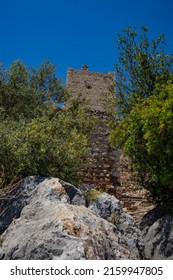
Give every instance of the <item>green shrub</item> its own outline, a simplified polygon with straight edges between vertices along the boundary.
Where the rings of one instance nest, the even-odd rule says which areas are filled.
[[[85,194],[87,201],[93,201],[97,200],[97,199],[102,192],[101,190],[93,189],[92,189],[86,193]]]
[[[12,63],[10,70],[1,68],[0,73],[0,170],[0,186],[4,187],[11,183],[16,183],[22,178],[29,175],[55,176],[75,184],[80,179],[78,175],[82,168],[86,153],[88,140],[94,124],[94,119],[87,110],[85,105],[78,100],[75,105],[71,104],[66,111],[57,107],[59,102],[65,100],[67,95],[64,89],[56,75],[54,66],[50,63],[43,63],[38,70],[33,69],[29,69],[19,61]]]
[[[173,200],[173,106],[173,55],[169,55],[165,54],[165,49],[166,43],[164,35],[159,35],[155,40],[151,40],[147,35],[149,29],[146,27],[142,27],[141,32],[137,32],[135,27],[127,27],[118,37],[119,62],[116,66],[117,92],[116,91],[117,113],[117,120],[113,123],[111,123],[113,132],[110,139],[113,144],[120,148],[129,156],[137,181],[146,188],[150,190],[155,201],[166,206],[171,209]]]
[[[173,144],[173,87],[172,78],[167,84],[155,88],[155,94],[149,98],[145,99],[141,104],[137,104],[127,117],[125,117],[120,121],[111,137],[113,142],[118,146],[122,148],[125,153],[130,157],[134,171],[135,171],[138,179],[142,185],[150,190],[155,200],[160,203],[171,205],[173,200]]]

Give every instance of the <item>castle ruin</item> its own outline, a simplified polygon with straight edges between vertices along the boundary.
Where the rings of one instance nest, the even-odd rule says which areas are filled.
[[[132,215],[139,221],[142,216],[148,211],[153,208],[153,204],[149,200],[148,192],[144,189],[139,188],[141,187],[136,188],[133,178],[133,173],[130,167],[128,158],[117,150],[112,148],[109,142],[108,137],[110,133],[107,116],[111,108],[106,107],[103,101],[105,97],[109,96],[110,87],[114,92],[111,98],[115,99],[115,74],[110,72],[105,74],[96,72],[91,72],[88,70],[88,66],[84,65],[81,70],[76,70],[69,67],[67,74],[67,80],[66,85],[68,90],[71,94],[73,98],[84,97],[88,102],[89,108],[92,114],[96,114],[98,117],[98,121],[97,128],[92,135],[88,148],[88,153],[83,172],[83,183],[94,186],[104,188],[121,200],[125,208]]]
[[[88,150],[88,155],[83,173],[83,182],[89,184],[93,184],[97,186],[106,187],[112,186],[114,187],[119,184],[119,174],[118,170],[119,158],[119,152],[111,147],[108,138],[110,131],[109,131],[107,115],[107,109],[103,101],[104,97],[108,95],[110,90],[113,86],[114,92],[114,96],[111,98],[115,98],[115,74],[111,72],[105,74],[96,72],[91,72],[88,70],[88,66],[84,65],[81,70],[77,70],[70,68],[68,69],[66,86],[71,95],[71,98],[78,98],[79,96],[83,97],[87,100],[90,111],[98,116],[98,120],[97,130],[93,133]]]

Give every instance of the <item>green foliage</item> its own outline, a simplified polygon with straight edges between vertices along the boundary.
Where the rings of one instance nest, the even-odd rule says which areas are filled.
[[[93,189],[92,189],[86,193],[85,194],[86,198],[88,202],[97,200],[97,199],[100,195],[102,193],[101,190]]]
[[[50,105],[56,107],[59,103],[64,101],[65,96],[63,87],[61,84],[61,80],[56,77],[55,70],[55,66],[48,62],[43,63],[37,70],[32,68],[28,68],[20,61],[16,61],[11,65],[9,71],[1,66],[0,69],[0,116],[2,120],[8,117],[18,120],[21,117],[31,119],[34,117],[41,116],[47,112],[47,110],[50,110]]]
[[[120,66],[117,65],[117,99],[119,118],[114,125],[112,134],[110,138],[112,143],[123,150],[129,157],[131,161],[133,169],[136,174],[137,179],[143,186],[151,191],[154,200],[171,208],[173,197],[173,100],[173,55],[166,55],[164,50],[165,46],[164,36],[160,35],[157,39],[150,42],[147,36],[148,28],[142,27],[142,33],[138,35],[135,29],[130,27],[122,31],[124,32],[119,37],[119,43],[118,47],[120,52],[119,60]]]
[[[173,116],[173,80],[171,77],[170,81],[162,85],[158,84],[159,88],[156,86],[152,96],[145,99],[140,104],[136,104],[131,112],[121,120],[111,137],[112,142],[123,149],[126,154],[130,157],[133,169],[134,169],[139,180],[142,185],[150,190],[154,198],[157,202],[169,205],[172,205],[173,195]]]
[[[0,187],[4,187],[11,183],[15,183],[26,176],[30,175],[53,176],[75,183],[80,179],[78,175],[82,167],[86,154],[87,143],[94,124],[94,119],[87,110],[85,105],[77,101],[77,105],[71,104],[67,110],[61,109],[57,106],[60,102],[64,101],[66,97],[65,91],[58,78],[56,78],[53,65],[49,63],[44,64],[37,70],[34,69],[30,70],[20,62],[14,62],[11,66],[9,72],[5,69],[1,70],[0,97],[0,116],[1,120],[0,125]]]
[[[117,100],[118,110],[119,114],[127,115],[132,110],[134,105],[141,102],[141,99],[146,98],[152,95],[156,83],[161,82],[166,82],[172,72],[173,68],[173,55],[165,55],[165,46],[166,44],[164,35],[160,35],[154,40],[150,41],[147,36],[147,32],[150,30],[146,27],[142,27],[141,33],[138,34],[135,27],[128,27],[122,31],[122,34],[119,34],[118,39],[119,62],[116,66]]]
[[[82,159],[85,155],[87,142],[87,136],[76,128],[68,113],[59,112],[59,116],[51,120],[46,116],[39,118],[34,118],[31,122],[27,123],[23,119],[19,122],[3,122],[0,126],[1,135],[0,140],[0,144],[1,148],[0,153],[1,174],[4,174],[3,179],[4,186],[13,180],[14,176],[18,179],[30,175],[38,174],[42,176],[52,176],[59,177],[68,181],[73,182],[77,181],[77,171],[80,170],[82,163]]]

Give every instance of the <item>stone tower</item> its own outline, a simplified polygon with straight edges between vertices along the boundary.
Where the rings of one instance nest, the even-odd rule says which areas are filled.
[[[66,84],[67,88],[70,92],[72,94],[72,98],[76,98],[81,94],[88,101],[90,106],[90,110],[93,111],[105,112],[106,109],[103,103],[104,96],[108,94],[109,92],[109,88],[113,86],[113,84],[115,89],[115,74],[112,72],[105,74],[97,72],[90,72],[87,65],[83,65],[81,70],[77,70],[70,68],[68,70],[67,75],[67,79]]]
[[[107,110],[103,101],[103,97],[107,95],[112,87],[113,87],[115,91],[115,74],[111,72],[105,74],[96,72],[90,72],[87,65],[83,65],[81,70],[76,70],[69,67],[67,74],[67,80],[66,84],[67,90],[71,93],[72,97],[70,98],[76,98],[80,95],[88,101],[89,107],[92,113],[97,114],[98,118],[98,122],[97,129],[93,134],[88,149],[88,155],[83,173],[83,182],[89,184],[93,184],[97,186],[105,187],[110,186],[117,186],[119,183],[119,174],[118,170],[119,160],[119,155],[118,151],[114,149],[110,146],[108,138],[110,131],[109,131],[107,115]],[[115,98],[115,96],[111,98]]]

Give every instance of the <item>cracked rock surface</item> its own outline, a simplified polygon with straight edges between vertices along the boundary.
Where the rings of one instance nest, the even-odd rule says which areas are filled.
[[[173,214],[171,213],[166,213],[162,208],[158,207],[156,207],[147,213],[143,218],[140,225],[141,231],[141,238],[142,238],[145,245],[144,248],[144,252],[145,256],[147,259],[158,260],[173,260]]]
[[[4,198],[1,202],[0,231],[1,229],[0,259],[24,259],[33,260],[37,259],[76,260],[87,260],[140,259],[143,257],[142,252],[143,247],[140,240],[140,232],[133,218],[124,212],[121,204],[116,198],[105,193],[100,194],[94,202],[90,202],[87,206],[85,198],[81,191],[72,185],[55,178],[28,177],[21,182],[11,194],[10,198]]]

